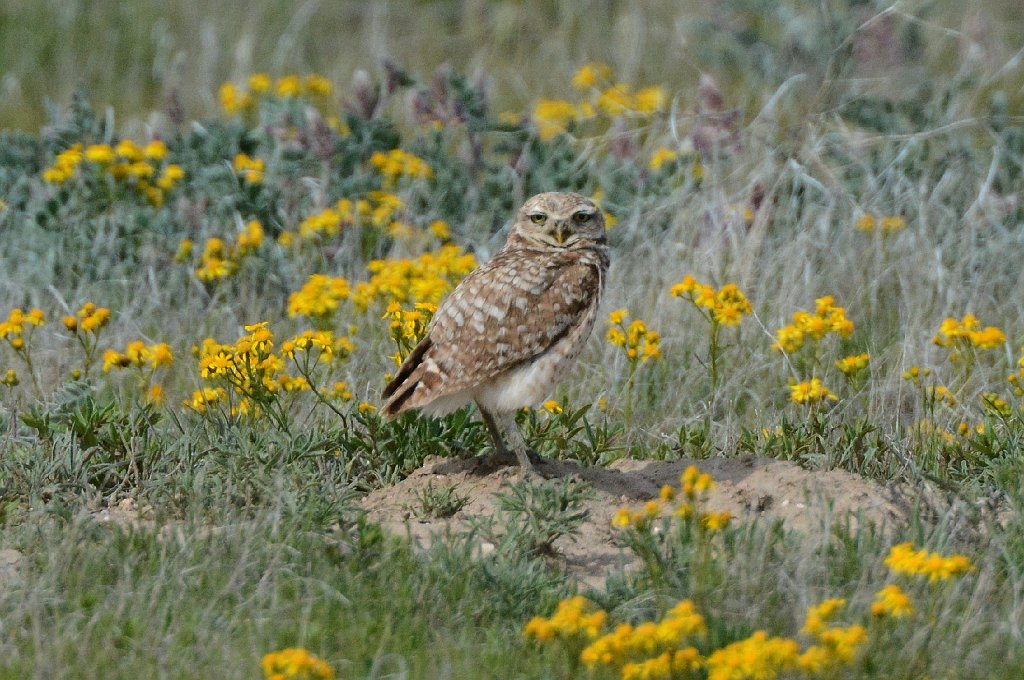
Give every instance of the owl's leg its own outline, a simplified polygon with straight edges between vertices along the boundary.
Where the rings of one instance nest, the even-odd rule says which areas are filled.
[[[513,461],[513,457],[505,445],[502,435],[502,431],[493,415],[478,404],[478,409],[487,430],[493,442],[494,448],[494,453],[490,460],[491,463],[499,465],[509,464]]]
[[[509,414],[502,417],[500,423],[503,427],[504,431],[525,475],[529,475],[538,474],[534,466],[534,461],[539,462],[540,458],[538,454],[530,449],[518,429],[515,420],[515,414]]]
[[[495,451],[488,462],[495,465],[506,465],[517,461],[527,475],[536,473],[534,462],[540,462],[540,456],[529,448],[516,427],[514,414],[505,415],[500,418],[477,405],[482,419],[493,441]],[[507,436],[515,454],[514,459],[504,442],[503,432]]]

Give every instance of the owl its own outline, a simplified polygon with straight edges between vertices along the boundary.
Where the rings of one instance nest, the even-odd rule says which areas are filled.
[[[501,463],[517,460],[525,473],[534,473],[530,451],[515,425],[515,413],[544,400],[572,366],[593,330],[606,280],[609,256],[602,211],[590,200],[578,194],[549,192],[531,197],[518,211],[505,246],[489,261],[468,275],[438,307],[424,339],[416,346],[384,390],[382,413],[390,419],[413,408],[432,416],[442,416],[474,402],[494,443],[494,461]],[[503,440],[506,435],[516,456],[513,460]]]

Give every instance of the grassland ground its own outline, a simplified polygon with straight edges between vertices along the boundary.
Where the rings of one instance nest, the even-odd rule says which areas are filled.
[[[560,3],[307,4],[295,10],[264,0],[198,19],[176,3],[139,3],[140,18],[106,42],[60,32],[78,21],[95,35],[120,16],[108,3],[10,4],[0,24],[3,83],[0,149],[0,677],[705,678],[1017,678],[1024,663],[1024,525],[1020,479],[1024,466],[1024,109],[1017,6],[763,3],[588,3],[585,13]],[[442,419],[378,417],[380,387],[425,331],[440,299],[502,245],[509,217],[524,197],[549,189],[591,195],[605,213],[613,256],[605,312],[572,378],[547,401],[521,413],[517,423],[554,478],[523,481],[513,469],[479,470],[490,441],[470,408]],[[336,55],[328,39],[353,21],[368,28]],[[84,64],[86,88],[46,65]],[[441,60],[440,35],[451,37],[453,65],[416,71]],[[133,66],[98,72],[116,45]]]

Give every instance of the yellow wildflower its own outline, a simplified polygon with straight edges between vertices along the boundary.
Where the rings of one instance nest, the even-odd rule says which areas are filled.
[[[225,82],[220,87],[218,93],[218,98],[221,106],[225,113],[231,116],[235,115],[244,111],[252,106],[252,98],[247,94],[243,92],[234,84],[230,82]]]
[[[814,378],[810,381],[804,381],[790,385],[790,400],[796,404],[806,405],[819,403],[825,400],[830,400],[834,401],[838,400],[838,396],[825,387],[818,378]]]
[[[838,598],[828,599],[818,604],[808,608],[805,618],[805,622],[801,632],[806,635],[816,638],[826,629],[828,623],[832,621],[847,604],[846,599]]]
[[[710,475],[705,473],[701,473],[695,465],[689,465],[680,478],[681,489],[683,493],[687,498],[692,500],[707,493],[715,488],[715,483]]]
[[[728,527],[733,517],[731,513],[727,511],[704,514],[701,518],[701,524],[705,530],[711,533],[715,533],[723,529]]]
[[[287,98],[292,98],[297,97],[301,94],[302,86],[300,78],[295,75],[289,75],[278,79],[275,86],[275,93],[278,97]]]
[[[854,377],[867,368],[870,361],[870,356],[866,353],[848,356],[841,359],[835,363],[836,368],[848,378]]]
[[[532,119],[537,128],[539,137],[543,141],[549,141],[558,135],[567,131],[569,123],[575,119],[577,114],[576,107],[569,102],[562,100],[551,100],[541,99],[534,107],[532,114]]]
[[[166,395],[164,389],[159,385],[153,385],[147,392],[146,397],[146,401],[154,406],[163,406],[166,402]]]
[[[610,344],[622,348],[629,362],[633,365],[661,358],[660,339],[660,333],[650,330],[642,320],[636,319],[626,325],[629,310],[617,310],[609,314],[609,321],[611,325],[606,336]]]
[[[115,156],[113,148],[108,144],[94,144],[86,148],[84,154],[86,160],[92,163],[103,165],[107,165],[115,161]]]
[[[871,612],[874,617],[881,617],[902,618],[912,615],[914,611],[909,597],[897,585],[891,584],[886,586],[876,593],[874,601],[871,606]]]
[[[343,278],[334,278],[323,275],[313,274],[307,281],[300,290],[289,295],[288,310],[289,317],[301,316],[324,319],[329,317],[337,311],[341,302],[349,298],[351,291],[348,281]]]
[[[415,155],[399,149],[393,149],[387,152],[375,152],[370,159],[370,164],[383,176],[385,186],[390,188],[395,186],[400,178],[408,178],[426,180],[433,178],[433,170],[425,161]]]
[[[252,220],[246,224],[242,232],[236,238],[236,242],[235,246],[237,255],[242,256],[251,252],[257,249],[261,246],[264,239],[264,231],[260,222],[256,220]]]
[[[648,166],[652,171],[657,172],[661,170],[663,166],[674,161],[678,158],[678,153],[670,149],[663,147],[659,147],[652,155],[649,161]]]
[[[634,104],[629,85],[622,83],[618,83],[607,88],[600,93],[596,102],[598,109],[608,116],[613,117],[627,113],[633,109]]]
[[[707,659],[708,680],[736,680],[747,678],[762,680],[771,680],[796,668],[798,664],[799,647],[795,640],[774,637],[769,638],[765,631],[759,630],[747,638],[733,643],[714,651]]]
[[[549,413],[553,415],[561,414],[563,410],[559,403],[555,400],[548,400],[543,403],[543,409]]]
[[[968,558],[963,555],[954,555],[946,557],[924,550],[915,551],[911,543],[903,543],[893,547],[885,560],[885,564],[895,573],[911,576],[927,576],[930,582],[943,581],[951,579],[974,570],[973,566]]]
[[[329,664],[302,648],[288,648],[267,654],[261,659],[261,668],[266,680],[334,680],[335,672]]]
[[[159,140],[155,140],[150,142],[141,150],[144,157],[150,160],[162,160],[168,155],[168,149],[165,142]]]
[[[248,184],[258,184],[262,182],[264,176],[265,164],[263,159],[253,158],[244,153],[240,153],[235,156],[233,160],[233,167],[236,174],[240,177]]]
[[[700,284],[691,276],[687,276],[679,283],[672,286],[669,293],[674,297],[684,298],[700,310],[707,320],[716,326],[738,326],[743,317],[752,313],[752,308],[746,296],[741,292],[736,284],[726,284],[716,291],[712,286]]]
[[[319,96],[327,96],[331,94],[332,86],[328,79],[318,74],[310,74],[306,76],[304,84],[305,91],[309,94]]]
[[[250,91],[255,94],[264,94],[269,91],[272,82],[269,76],[265,73],[258,73],[251,75],[248,79],[247,84]]]
[[[667,96],[663,87],[657,86],[651,86],[637,91],[634,95],[632,101],[632,108],[637,112],[641,114],[648,115],[658,112],[664,109],[667,103]]]
[[[597,62],[591,62],[580,67],[573,76],[572,83],[573,87],[578,90],[585,91],[595,87],[602,82],[608,81],[612,76],[612,71],[610,67],[603,63]]]

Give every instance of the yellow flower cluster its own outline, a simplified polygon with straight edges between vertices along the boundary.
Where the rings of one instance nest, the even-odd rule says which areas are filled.
[[[597,95],[596,108],[610,117],[626,115],[648,116],[663,110],[667,103],[667,95],[663,87],[657,86],[648,87],[633,91],[629,85],[624,83],[616,83],[603,90]]]
[[[236,236],[234,257],[238,258],[251,253],[258,249],[263,243],[265,236],[263,228],[260,222],[256,220],[251,220],[246,224],[241,232]]]
[[[686,672],[700,668],[701,660],[698,651],[691,647],[683,647],[684,643],[706,636],[707,630],[704,619],[696,610],[692,602],[683,600],[669,610],[661,620],[637,625],[621,624],[612,631],[599,637],[591,636],[592,642],[580,652],[580,660],[590,671],[600,667],[619,668],[622,678],[669,678],[673,672]],[[669,675],[660,674],[668,669]]]
[[[658,332],[649,329],[642,320],[636,319],[626,324],[629,314],[628,310],[620,309],[610,313],[608,320],[610,325],[606,337],[609,343],[622,349],[631,364],[648,361],[661,358],[660,337]]]
[[[206,413],[209,407],[227,400],[227,391],[221,387],[211,388],[207,387],[194,392],[191,401],[184,402],[185,406],[200,414]]]
[[[425,161],[415,155],[396,148],[386,152],[374,152],[370,159],[370,165],[380,173],[384,180],[385,187],[394,188],[400,179],[405,178],[428,180],[433,177],[433,170]]]
[[[886,586],[876,593],[874,601],[871,606],[871,614],[876,617],[904,618],[913,614],[913,608],[910,598],[895,583]]]
[[[613,70],[607,65],[600,62],[592,62],[584,65],[577,70],[573,77],[572,82],[573,87],[582,91],[586,91],[598,86],[603,83],[607,83],[613,77]]]
[[[103,372],[107,373],[113,368],[123,368],[133,366],[139,368],[147,367],[154,368],[169,366],[173,363],[173,353],[168,343],[160,343],[147,346],[143,341],[134,341],[127,345],[123,353],[109,348],[103,355]]]
[[[955,363],[974,351],[979,350],[983,351],[1002,347],[1006,341],[1006,337],[1002,330],[993,326],[982,327],[980,322],[974,315],[968,314],[960,320],[953,318],[947,318],[941,323],[938,333],[934,336],[932,341],[935,345],[949,350],[949,361]]]
[[[648,87],[633,91],[628,84],[620,83],[610,84],[613,74],[605,64],[591,63],[579,68],[573,79],[573,86],[587,97],[576,103],[558,99],[541,99],[534,106],[531,117],[542,141],[548,141],[560,134],[567,132],[571,123],[594,118],[600,113],[609,118],[624,116],[649,116],[663,110],[668,100],[665,90],[659,86]]]
[[[352,298],[357,307],[365,310],[376,301],[405,303],[420,302],[436,304],[468,274],[478,266],[473,254],[464,253],[458,246],[447,245],[434,252],[428,252],[414,259],[373,260],[366,266],[372,277],[366,282],[361,282],[356,285]]]
[[[334,680],[335,672],[329,664],[302,648],[288,648],[267,654],[261,659],[261,666],[265,680]]]
[[[877,231],[886,236],[888,236],[903,230],[906,226],[906,221],[904,217],[897,215],[878,217],[870,213],[866,213],[856,220],[855,226],[858,230],[867,233],[873,233]]]
[[[856,377],[868,367],[870,362],[870,355],[866,353],[855,355],[851,355],[838,360],[835,364],[836,368],[847,378],[852,378]]]
[[[150,204],[156,207],[163,205],[166,193],[172,190],[185,176],[183,168],[176,164],[162,165],[168,154],[167,146],[163,141],[155,140],[141,147],[132,140],[124,139],[114,147],[108,144],[93,144],[87,147],[77,144],[56,156],[53,166],[43,171],[43,180],[55,184],[64,184],[73,178],[84,161],[91,169],[107,175],[117,181],[126,183],[147,199]]]
[[[678,153],[670,149],[663,147],[659,147],[652,155],[648,163],[648,167],[655,172],[660,171],[665,165],[674,162],[678,157]]]
[[[951,408],[957,405],[957,401],[954,395],[946,386],[939,385],[929,386],[924,388],[924,396],[929,405],[933,406],[939,404],[943,404]]]
[[[546,400],[542,405],[542,409],[548,413],[552,415],[558,415],[563,413],[563,408],[557,400]]]
[[[854,661],[858,650],[867,640],[867,632],[863,626],[855,624],[847,627],[830,627],[813,636],[816,643],[807,647],[800,655],[797,661],[798,667],[806,673],[821,677],[834,673],[838,667],[851,665]]]
[[[108,324],[111,316],[111,309],[98,307],[93,303],[87,302],[79,309],[76,316],[67,316],[63,318],[63,323],[67,330],[76,334],[80,331],[85,334],[96,335],[102,328]]]
[[[324,275],[313,274],[300,290],[291,294],[288,301],[288,315],[292,318],[299,316],[306,317],[323,321],[332,317],[338,309],[341,302],[348,299],[351,293],[349,282],[344,278],[335,278]]]
[[[982,403],[983,412],[989,417],[1005,419],[1012,415],[1012,410],[1008,402],[997,394],[989,392],[981,395],[980,399]]]
[[[20,380],[15,369],[7,369],[2,378],[0,378],[0,385],[12,388],[20,384]]]
[[[43,171],[42,177],[46,182],[54,184],[63,184],[71,179],[84,158],[82,148],[82,144],[75,144],[56,155],[52,165]]]
[[[232,260],[227,247],[222,239],[214,237],[206,241],[200,263],[194,272],[200,281],[209,283],[226,278],[237,270],[237,263]]]
[[[396,237],[412,233],[411,227],[400,219],[402,213],[405,209],[404,202],[395,194],[385,191],[370,191],[365,197],[357,200],[341,199],[336,204],[306,218],[299,223],[298,236],[305,240],[313,240],[320,237],[331,237],[337,235],[343,227],[350,226],[358,221],[362,224],[385,230],[392,236]],[[433,235],[443,240],[449,237],[448,225],[441,221],[434,221],[428,228]],[[279,239],[282,246],[289,246],[294,236],[294,232],[284,232]]]
[[[819,378],[814,378],[809,381],[795,382],[789,386],[790,392],[790,399],[794,404],[806,405],[817,404],[825,400],[837,401],[839,397],[822,384]]]
[[[535,617],[526,624],[523,631],[525,637],[541,641],[546,641],[558,639],[571,641],[578,640],[593,640],[598,636],[607,619],[607,614],[581,595],[561,601],[551,618]]]
[[[736,326],[741,322],[743,317],[752,313],[752,308],[748,300],[735,284],[727,284],[717,291],[711,286],[700,284],[691,276],[686,276],[681,282],[671,287],[670,294],[674,297],[681,297],[691,302],[711,323],[722,326]]]
[[[805,618],[805,623],[800,632],[813,638],[819,636],[843,609],[847,603],[846,599],[840,598],[834,598],[825,600],[818,604],[808,608]]]
[[[389,319],[389,334],[396,344],[399,351],[391,357],[399,367],[411,351],[425,336],[432,318],[437,309],[437,305],[430,303],[415,303],[413,310],[406,310],[397,302],[390,302],[382,319]]]
[[[347,358],[354,348],[348,337],[336,337],[329,331],[306,331],[282,343],[278,355],[274,351],[274,338],[266,321],[245,327],[246,333],[233,344],[221,344],[210,338],[205,339],[200,347],[194,348],[201,376],[205,380],[227,384],[238,399],[237,406],[232,409],[232,415],[258,415],[262,405],[272,401],[279,392],[304,392],[312,389],[309,379],[310,372],[320,360],[328,363]],[[203,414],[209,405],[227,399],[229,393],[218,385],[217,389],[206,389],[195,392],[192,401],[184,404]],[[285,370],[285,361],[292,361],[303,375],[291,377]],[[348,389],[335,385],[335,392],[344,393]]]
[[[680,491],[682,496],[672,512],[675,518],[687,522],[696,520],[696,526],[710,535],[728,527],[733,517],[730,512],[701,512],[706,495],[716,487],[711,475],[701,473],[697,467],[690,465],[680,477]],[[676,489],[667,485],[660,490],[660,501],[649,501],[640,511],[632,511],[624,507],[619,509],[610,521],[612,525],[619,528],[633,527],[642,531],[647,529],[651,523],[661,515],[663,508],[662,503],[668,504],[677,498]]]
[[[781,674],[797,669],[799,657],[799,644],[790,638],[769,637],[765,631],[759,630],[747,638],[730,644],[713,652],[707,659],[708,680],[743,680],[747,679],[772,680]]]
[[[577,106],[567,101],[541,99],[535,104],[532,114],[532,119],[537,128],[540,139],[544,141],[549,141],[555,137],[566,132],[571,122],[585,117]]]
[[[291,339],[283,342],[280,349],[281,355],[294,360],[297,353],[308,353],[313,350],[319,352],[319,358],[328,361],[348,358],[354,349],[351,340],[346,337],[335,338],[331,332],[307,330]]]
[[[233,158],[232,166],[235,173],[247,184],[259,184],[263,181],[265,170],[265,163],[262,159],[250,157],[248,154],[240,153]]]
[[[223,83],[218,90],[218,97],[221,107],[227,115],[233,116],[251,109],[255,106],[258,97],[268,95],[273,91],[274,95],[283,99],[297,98],[303,95],[324,97],[330,95],[332,86],[329,80],[318,74],[311,74],[302,78],[296,75],[287,75],[280,78],[275,82],[266,73],[256,73],[248,78],[247,89],[230,82]]]
[[[349,225],[353,222],[354,208],[351,200],[341,198],[334,207],[329,207],[320,212],[306,218],[300,222],[298,230],[299,236],[305,239],[311,239],[321,236],[334,236],[338,234],[343,226]]]
[[[776,334],[776,343],[772,348],[792,354],[802,348],[807,341],[819,342],[831,333],[845,339],[854,332],[854,324],[846,317],[845,308],[836,306],[832,295],[816,299],[814,313],[801,310],[793,314],[793,324],[779,328]]]
[[[931,369],[928,368],[922,369],[916,365],[911,367],[902,373],[902,379],[908,381],[912,382],[916,385],[919,385],[922,377],[929,377],[932,373]]]
[[[229,246],[220,238],[214,237],[207,239],[195,274],[200,281],[211,283],[229,277],[238,270],[241,259],[259,249],[266,236],[260,221],[252,220],[245,225],[241,232],[237,235],[233,244]],[[192,242],[185,240],[180,245],[174,260],[181,262],[185,261],[190,257],[192,250]]]
[[[34,327],[45,325],[45,316],[42,310],[34,309],[27,313],[19,308],[15,308],[10,311],[7,319],[0,323],[0,339],[6,340],[12,348],[17,351],[23,350],[25,346],[25,340],[23,336],[27,327],[30,334]]]
[[[948,556],[944,556],[930,552],[925,549],[915,550],[912,544],[908,542],[894,546],[885,560],[886,566],[895,573],[910,576],[926,576],[930,582],[945,581],[963,575],[975,569],[967,557],[959,554]]]
[[[578,596],[562,601],[551,618],[535,617],[524,626],[524,635],[539,642],[560,642],[570,654],[579,654],[578,661],[592,673],[605,669],[617,671],[622,680],[673,680],[704,671],[708,680],[770,680],[793,672],[822,677],[854,662],[858,651],[867,639],[867,630],[861,625],[835,626],[831,623],[847,602],[841,599],[827,600],[809,609],[802,632],[814,642],[803,649],[795,639],[770,636],[763,629],[711,652],[705,658],[694,645],[706,640],[708,631],[704,618],[689,599],[680,601],[659,620],[632,624],[620,624],[603,633],[609,616],[585,598]],[[884,602],[880,615],[903,616],[909,613],[909,602],[900,601],[898,589],[880,591],[878,602]]]
[[[1018,372],[1013,374],[1009,375],[1008,380],[1012,387],[1014,392],[1017,396],[1024,396],[1024,345],[1021,348],[1021,356],[1017,362]]]
[[[707,659],[708,680],[735,680],[751,678],[770,679],[795,671],[820,677],[833,673],[841,666],[853,664],[858,649],[867,639],[867,631],[860,625],[837,627],[828,625],[847,602],[842,599],[831,599],[809,608],[802,632],[815,642],[801,651],[798,641],[789,638],[771,637],[764,631],[757,631],[747,638],[733,643],[714,652]]]

